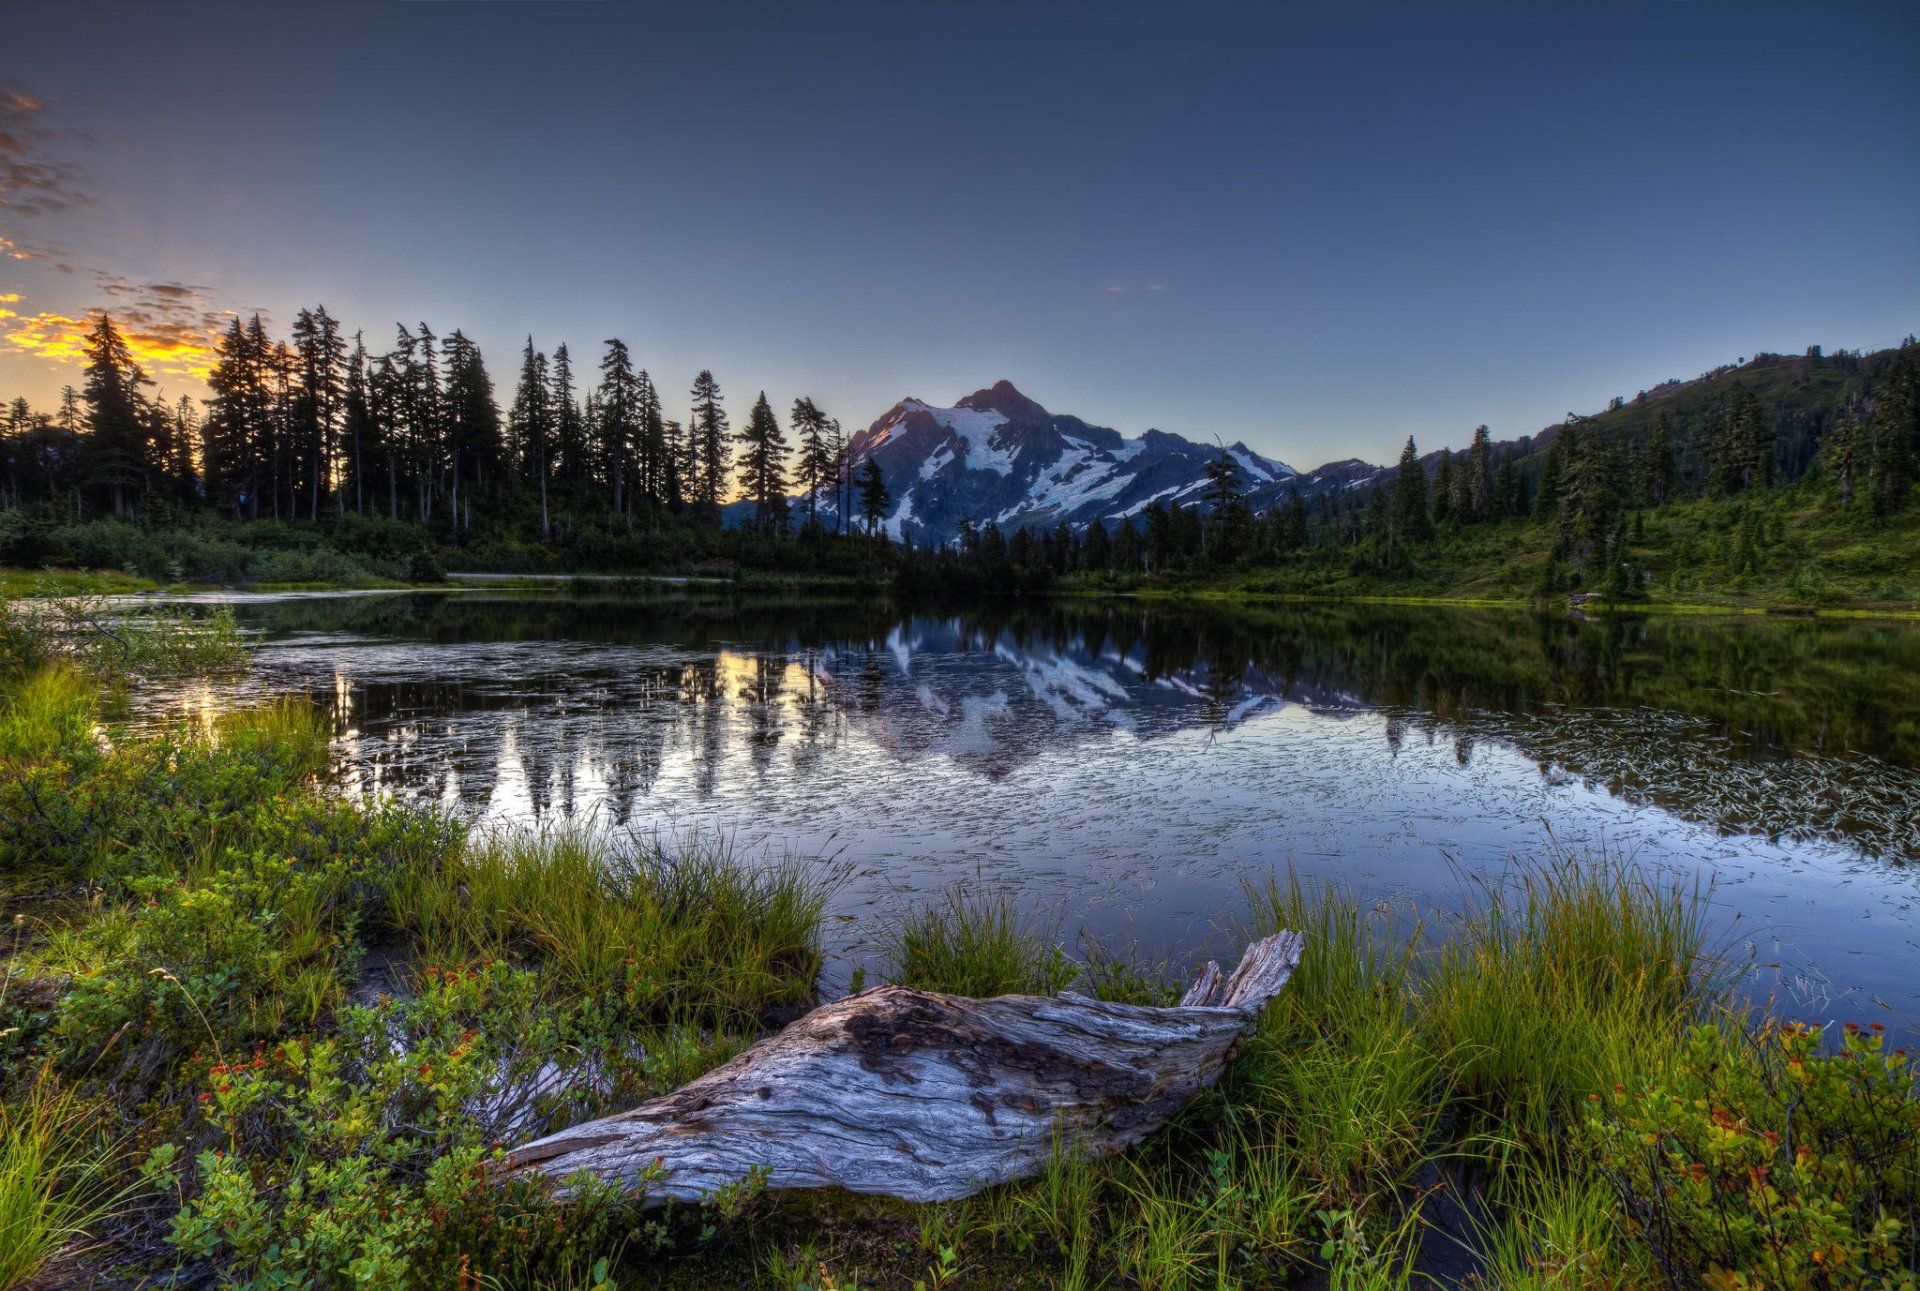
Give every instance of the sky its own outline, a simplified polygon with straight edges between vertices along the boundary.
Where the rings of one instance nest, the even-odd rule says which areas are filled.
[[[1249,446],[1303,468],[1350,456],[1391,461],[1406,438],[1462,448],[1481,422],[1503,439],[1756,352],[1891,346],[1920,326],[1920,6],[1909,0],[1610,0],[1606,3],[793,5],[579,2],[108,5],[68,0],[0,9],[0,395],[48,408],[78,375],[78,334],[95,310],[112,310],[161,388],[197,396],[212,332],[257,309],[282,336],[298,308],[320,303],[379,351],[400,323],[463,330],[480,344],[505,404],[527,336],[590,367],[608,336],[623,338],[678,412],[697,370],[712,368],[738,417],[762,389],[780,410],[805,394],[854,428],[908,395],[943,404],[1004,377],[1049,408],[1135,435],[1149,427]]]

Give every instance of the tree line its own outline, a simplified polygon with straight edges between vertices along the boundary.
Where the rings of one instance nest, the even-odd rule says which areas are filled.
[[[204,399],[159,397],[110,316],[102,313],[87,335],[82,385],[64,390],[58,409],[42,412],[15,398],[0,422],[0,505],[16,508],[49,503],[68,517],[132,516],[157,505],[203,507],[240,521],[381,515],[458,536],[505,517],[526,516],[544,541],[568,525],[718,524],[722,506],[736,494],[752,502],[751,528],[765,536],[787,535],[795,526],[790,495],[798,494],[802,531],[860,515],[871,532],[889,504],[876,471],[851,471],[842,425],[808,396],[794,400],[785,430],[763,391],[736,430],[713,372],[696,374],[685,420],[666,417],[659,387],[621,339],[608,339],[593,371],[581,375],[565,343],[548,354],[527,339],[512,397],[503,414],[481,349],[459,329],[438,337],[427,324],[397,325],[390,346],[377,352],[320,306],[298,311],[287,339],[272,337],[259,317],[233,320],[218,341]]]
[[[1627,553],[1645,511],[1704,498],[1734,499],[1804,482],[1821,484],[1828,505],[1862,517],[1889,517],[1909,505],[1920,482],[1920,345],[1910,340],[1896,351],[1874,356],[1809,350],[1797,379],[1770,382],[1771,407],[1729,367],[1701,378],[1716,384],[1679,413],[1619,398],[1594,418],[1571,415],[1551,434],[1499,445],[1484,424],[1472,433],[1468,447],[1423,457],[1410,435],[1395,467],[1347,488],[1324,489],[1309,503],[1296,488],[1256,516],[1238,465],[1223,450],[1211,465],[1206,486],[1189,505],[1156,502],[1117,522],[1004,533],[997,525],[965,526],[948,550],[922,554],[913,574],[919,581],[958,588],[1003,585],[1036,588],[1070,572],[1151,574],[1280,564],[1309,552],[1346,562],[1353,571],[1402,572],[1413,554],[1479,526],[1515,521],[1547,529],[1552,538],[1542,593],[1590,585],[1614,600],[1633,593],[1636,572]],[[1831,399],[1808,392],[1808,372],[1836,378]],[[1755,356],[1783,370],[1796,366],[1775,356]]]

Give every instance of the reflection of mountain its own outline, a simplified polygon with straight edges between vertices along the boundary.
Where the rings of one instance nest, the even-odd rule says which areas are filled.
[[[875,741],[905,757],[938,753],[998,776],[1047,747],[1117,729],[1148,738],[1198,726],[1229,726],[1292,701],[1335,711],[1347,705],[1341,698],[1312,692],[1240,661],[1192,657],[1182,666],[1169,666],[1139,640],[1123,645],[1101,634],[1072,629],[1047,634],[981,625],[964,618],[917,617],[898,623],[876,647],[838,646],[822,652],[822,664],[838,698],[872,717],[868,724]]]
[[[905,760],[925,758],[994,778],[1076,743],[1233,726],[1291,704],[1327,714],[1384,709],[1390,747],[1412,732],[1453,741],[1463,762],[1477,740],[1498,740],[1555,769],[1697,819],[1757,832],[1843,834],[1883,854],[1914,850],[1920,831],[1920,633],[1865,623],[1646,620],[1580,623],[1515,614],[1316,604],[1213,608],[1003,601],[904,618],[884,605],[434,593],[240,606],[242,622],[267,634],[252,692],[305,691],[335,713],[348,772],[362,785],[445,803],[490,804],[534,814],[601,809],[620,822],[723,796],[729,785],[795,783],[795,793],[860,793],[847,772],[850,740]],[[180,692],[173,704],[226,701]]]

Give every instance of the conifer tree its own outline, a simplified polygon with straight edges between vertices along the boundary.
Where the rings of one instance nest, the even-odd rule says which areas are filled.
[[[349,490],[352,495],[355,514],[364,514],[370,461],[378,454],[378,443],[373,420],[368,356],[362,332],[356,332],[354,347],[348,359],[342,386],[342,413],[341,452],[343,476],[338,494],[339,506],[343,509]]]
[[[1433,480],[1433,495],[1432,514],[1435,525],[1445,525],[1455,518],[1456,491],[1457,487],[1456,474],[1450,450],[1442,450]]]
[[[790,418],[791,424],[799,443],[799,455],[796,467],[796,482],[804,493],[808,528],[816,528],[819,492],[832,481],[835,467],[833,448],[828,433],[829,420],[812,399],[803,397],[795,399]]]
[[[549,387],[548,363],[545,355],[536,350],[529,334],[523,353],[523,362],[509,419],[509,430],[516,467],[513,477],[517,484],[523,480],[536,490],[540,511],[540,532],[543,539],[550,537],[549,482],[553,469],[554,428]]]
[[[551,362],[549,395],[554,427],[555,455],[558,472],[569,494],[577,494],[588,481],[588,452],[584,422],[578,405],[568,346],[563,343],[556,347]]]
[[[725,494],[730,467],[729,422],[721,402],[722,396],[717,382],[709,370],[703,370],[697,375],[692,391],[692,429],[696,440],[697,480],[694,497],[710,519],[716,519]]]
[[[1495,470],[1492,458],[1492,448],[1488,425],[1482,424],[1476,428],[1469,448],[1464,480],[1466,502],[1462,518],[1474,522],[1485,522],[1495,517]]]
[[[591,425],[596,435],[602,478],[609,490],[614,514],[621,515],[627,512],[627,494],[636,434],[642,413],[640,385],[625,343],[616,338],[605,341],[606,349],[600,364],[601,381],[594,397],[595,416]]]
[[[82,397],[86,405],[88,478],[116,516],[129,514],[146,488],[154,469],[143,389],[150,383],[108,315],[103,312],[85,341],[86,362]]]
[[[787,523],[785,462],[789,447],[763,390],[752,408],[747,423],[738,436],[744,448],[740,458],[743,492],[755,503],[755,530],[766,536],[785,532]]]
[[[1406,541],[1419,541],[1431,536],[1432,528],[1427,503],[1427,481],[1413,437],[1409,436],[1400,458],[1393,489],[1391,521],[1393,538]]]
[[[1206,545],[1207,553],[1215,563],[1231,562],[1246,554],[1250,536],[1252,516],[1241,487],[1240,468],[1229,452],[1221,448],[1207,466],[1207,486],[1202,496],[1208,505],[1212,521],[1212,542]]]
[[[289,437],[293,468],[299,488],[307,494],[307,518],[317,519],[325,498],[332,492],[347,354],[339,324],[321,305],[312,310],[300,309],[292,329],[293,347],[298,360],[298,385]]]
[[[1080,563],[1083,568],[1096,572],[1106,572],[1110,566],[1113,554],[1112,540],[1104,523],[1097,519],[1088,525],[1080,551]]]
[[[1285,521],[1282,532],[1282,545],[1287,551],[1296,552],[1305,550],[1309,543],[1308,508],[1297,486],[1290,488]]]
[[[1662,411],[1656,418],[1648,440],[1641,453],[1640,466],[1640,487],[1648,501],[1655,506],[1663,506],[1672,493],[1674,482],[1674,465],[1670,417]]]
[[[866,521],[869,540],[873,537],[879,522],[891,508],[892,499],[876,458],[868,456],[860,478],[859,489],[862,513]]]

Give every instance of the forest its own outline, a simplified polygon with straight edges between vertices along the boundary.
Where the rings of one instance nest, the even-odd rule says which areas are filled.
[[[879,526],[893,504],[875,463],[851,460],[841,423],[810,396],[796,399],[783,421],[762,392],[737,426],[712,371],[693,378],[685,422],[664,416],[661,388],[618,338],[581,374],[565,344],[546,354],[529,338],[504,412],[481,350],[462,332],[396,325],[391,347],[378,353],[320,306],[298,311],[288,340],[235,317],[220,341],[204,399],[158,397],[108,314],[89,333],[84,381],[48,413],[17,397],[7,405],[0,472],[0,564],[120,569],[162,582],[279,583],[431,582],[448,569],[546,573],[761,569],[896,581],[905,590],[985,591],[1203,589],[1256,593],[1435,595],[1500,599],[1741,600],[1810,605],[1908,600],[1920,571],[1913,488],[1920,471],[1920,347],[1757,356],[1684,382],[1670,381],[1535,435],[1497,444],[1481,425],[1465,449],[1422,454],[1410,436],[1396,466],[1342,488],[1312,488],[1257,507],[1234,461],[1223,451],[1193,504],[1154,502],[1117,524],[963,527],[954,542],[929,551],[887,541]]]

